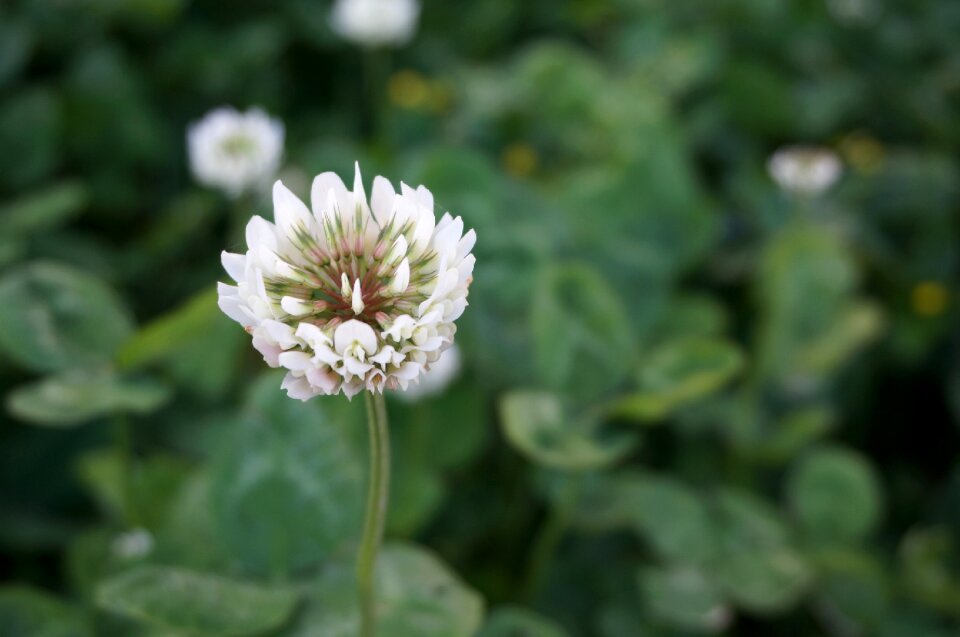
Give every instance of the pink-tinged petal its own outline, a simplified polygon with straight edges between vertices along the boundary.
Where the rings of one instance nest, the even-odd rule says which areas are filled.
[[[334,342],[336,351],[341,354],[351,345],[355,342],[359,342],[362,348],[369,354],[373,354],[377,348],[377,339],[376,334],[372,328],[367,324],[355,319],[351,319],[338,326],[334,334]]]
[[[278,359],[280,365],[292,371],[305,371],[311,369],[314,365],[312,358],[308,353],[300,351],[289,351],[280,353]]]
[[[372,189],[371,202],[371,207],[373,216],[377,223],[382,227],[388,223],[392,215],[394,207],[394,202],[396,198],[396,193],[390,181],[381,176],[377,176],[374,180]]]
[[[245,280],[246,276],[245,272],[247,261],[246,255],[236,254],[223,251],[221,254],[221,262],[228,275],[235,281],[239,283]]]
[[[285,377],[281,385],[281,389],[285,390],[290,398],[306,401],[314,397],[316,393],[307,380],[301,376],[296,376],[289,372]]]
[[[354,379],[350,382],[345,381],[342,386],[342,391],[348,399],[352,399],[352,397],[364,390],[364,384],[362,379]]]
[[[336,373],[329,369],[319,368],[314,368],[306,371],[306,378],[310,384],[314,388],[324,395],[332,395],[337,393],[340,389],[342,382],[342,377]]]
[[[279,359],[282,349],[273,341],[268,337],[264,335],[257,335],[252,338],[252,343],[255,349],[263,356],[264,360],[270,367],[275,368],[280,366]]]

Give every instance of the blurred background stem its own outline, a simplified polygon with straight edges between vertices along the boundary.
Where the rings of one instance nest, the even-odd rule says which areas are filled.
[[[389,62],[388,53],[382,49],[373,48],[365,50],[362,60],[363,90],[361,117],[361,132],[363,137],[374,146],[378,145],[383,135],[383,119],[385,92]]]
[[[390,445],[386,409],[383,394],[365,392],[365,398],[370,444],[370,468],[367,500],[363,533],[357,559],[357,577],[361,617],[360,630],[360,637],[373,637],[375,633],[376,616],[375,609],[374,580],[376,559],[383,535],[389,498],[390,460]]]
[[[137,528],[140,524],[133,495],[133,482],[135,467],[135,461],[133,451],[132,437],[129,420],[125,414],[120,413],[114,416],[113,424],[114,432],[114,439],[118,461],[118,466],[121,518],[121,522],[129,528]]]
[[[546,519],[540,527],[536,536],[531,552],[523,588],[523,598],[530,603],[542,586],[545,574],[568,527],[570,519],[577,501],[579,492],[578,483],[574,481],[566,485],[558,500],[552,502]]]

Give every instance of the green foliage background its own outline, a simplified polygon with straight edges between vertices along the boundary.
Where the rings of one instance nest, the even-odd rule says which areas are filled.
[[[458,335],[465,372],[443,395],[413,404],[390,399],[395,459],[388,547],[379,566],[381,634],[391,637],[678,637],[692,635],[943,637],[960,635],[960,374],[957,321],[960,106],[960,4],[949,0],[711,0],[426,0],[416,40],[397,51],[365,52],[330,32],[327,3],[319,0],[12,0],[0,5],[0,388],[0,633],[6,637],[302,637],[356,634],[351,555],[359,534],[366,461],[362,406],[339,397],[301,403],[287,399],[242,332],[215,307],[220,249],[239,247],[239,228],[253,212],[270,216],[270,203],[252,196],[233,202],[193,184],[186,166],[185,127],[216,105],[262,106],[287,124],[284,182],[303,195],[313,174],[331,169],[349,177],[356,159],[366,172],[430,187],[439,203],[478,230],[476,278]],[[846,163],[841,183],[820,198],[802,199],[781,193],[765,172],[765,160],[780,146],[798,141],[830,146]]]

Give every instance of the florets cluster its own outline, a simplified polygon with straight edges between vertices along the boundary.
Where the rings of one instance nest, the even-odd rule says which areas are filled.
[[[268,364],[289,370],[282,384],[290,396],[304,401],[318,394],[356,394],[362,390],[407,389],[453,342],[456,321],[465,309],[475,258],[471,253],[476,237],[474,230],[464,233],[463,220],[447,213],[437,222],[432,194],[422,186],[415,190],[402,183],[400,194],[384,177],[376,177],[368,204],[358,165],[352,192],[333,172],[316,176],[311,191],[311,210],[278,180],[273,190],[275,224],[255,215],[246,227],[247,254],[222,253],[223,266],[236,285],[219,284],[220,309],[245,327]]]

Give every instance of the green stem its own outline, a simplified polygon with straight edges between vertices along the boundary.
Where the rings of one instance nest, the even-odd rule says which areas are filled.
[[[528,602],[532,602],[534,596],[541,587],[544,575],[569,525],[572,514],[579,496],[579,486],[575,483],[567,486],[567,491],[562,495],[560,500],[551,504],[547,519],[541,526],[534,541],[524,584],[523,596]]]
[[[365,396],[370,444],[370,473],[364,525],[357,561],[357,576],[360,610],[360,637],[374,637],[376,621],[374,590],[374,578],[377,553],[383,536],[386,518],[389,494],[390,466],[390,445],[385,402],[382,394],[365,391]]]
[[[139,526],[139,519],[134,501],[132,484],[133,480],[134,464],[132,445],[132,438],[128,418],[123,414],[117,414],[114,418],[114,439],[119,466],[120,509],[123,523],[131,528]]]

